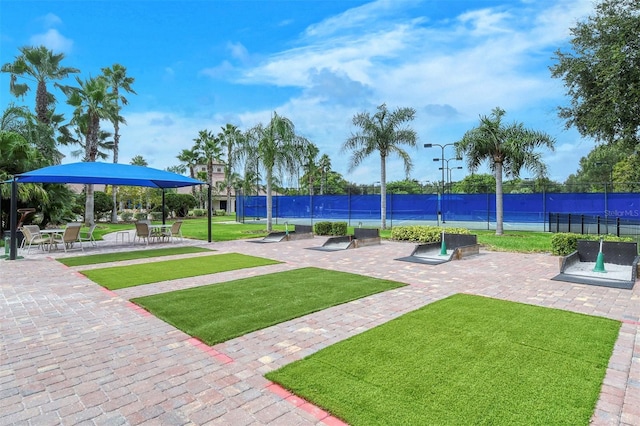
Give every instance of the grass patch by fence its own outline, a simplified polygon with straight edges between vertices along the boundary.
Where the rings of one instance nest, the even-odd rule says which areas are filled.
[[[269,259],[234,253],[188,258],[153,262],[142,264],[110,267],[84,271],[80,272],[92,280],[110,290],[115,290],[140,285],[170,280],[197,276],[247,268],[276,264],[281,262]]]
[[[177,247],[132,251],[126,252],[106,253],[84,256],[80,256],[65,258],[55,259],[69,267],[71,267],[131,260],[166,256],[196,253],[213,251],[209,249],[191,246],[185,246],[181,247]]]
[[[131,300],[163,320],[210,345],[228,340],[235,337],[333,306],[361,298],[373,294],[404,286],[406,284],[347,273],[313,268],[302,268],[289,271],[263,275],[234,281],[138,298]]]
[[[339,343],[266,375],[271,380],[316,404],[352,425],[387,424],[427,424],[450,425],[475,424],[509,425],[518,424],[560,424],[587,425],[592,415],[620,325],[619,321],[477,296],[459,294],[439,301]]]

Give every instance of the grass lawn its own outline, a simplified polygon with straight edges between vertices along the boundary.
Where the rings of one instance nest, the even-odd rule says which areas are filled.
[[[235,216],[212,216],[212,241],[217,242],[262,237],[267,235],[265,224],[220,223],[215,221],[228,221],[235,220]],[[181,229],[183,236],[186,238],[198,239],[204,241],[208,240],[208,222],[206,218],[199,218],[195,219],[184,219]],[[101,239],[103,235],[108,233],[125,230],[133,230],[136,226],[132,223],[122,223],[116,224],[104,223],[100,223],[94,232],[95,239]],[[282,224],[273,224],[274,231],[284,231],[286,226]],[[161,223],[159,220],[152,223],[157,224]],[[170,219],[166,223],[171,223],[174,221]]]
[[[459,294],[434,303],[320,351],[304,359],[267,374],[267,378],[320,406],[352,425],[430,424],[445,425],[485,424],[494,425],[536,424],[541,425],[588,425],[595,406],[620,325],[617,321],[558,310],[475,296]]]
[[[373,294],[404,286],[400,283],[346,273],[313,268],[303,268],[289,271],[264,275],[218,284],[194,288],[134,299],[132,301],[148,310],[156,316],[210,345],[225,341],[238,336],[333,306],[361,298]]]
[[[209,249],[199,247],[187,246],[182,247],[155,249],[140,251],[109,253],[100,254],[57,259],[59,262],[71,267],[130,260],[165,256],[186,254],[213,251]]]
[[[139,285],[216,273],[239,269],[276,264],[280,262],[269,259],[234,253],[207,256],[183,259],[160,261],[134,265],[110,267],[85,271],[81,273],[93,281],[110,290],[115,290]]]

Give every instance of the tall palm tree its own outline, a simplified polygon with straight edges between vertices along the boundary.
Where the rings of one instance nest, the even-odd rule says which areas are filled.
[[[293,175],[302,162],[301,153],[305,152],[306,147],[310,142],[304,138],[296,135],[294,123],[289,119],[274,112],[273,116],[267,126],[259,124],[252,129],[250,133],[249,147],[253,146],[256,154],[264,168],[266,180],[266,196],[267,232],[272,230],[272,191],[274,180],[274,172],[282,171]]]
[[[220,139],[222,146],[226,148],[226,156],[225,175],[227,206],[226,213],[231,214],[231,190],[233,185],[232,178],[234,171],[235,161],[238,156],[238,149],[244,142],[245,134],[232,124],[227,123],[226,126],[222,127],[222,132],[218,133],[218,138]]]
[[[119,93],[121,89],[128,93],[136,94],[132,87],[135,79],[126,75],[126,67],[116,63],[109,67],[102,68],[103,75],[107,79],[112,91],[116,96],[115,102],[118,113],[112,121],[114,128],[113,151],[113,163],[118,163],[120,134],[119,129],[120,123],[126,124],[125,120],[118,114],[121,108],[120,102],[124,105],[128,104],[127,98]],[[117,187],[113,185],[112,192],[112,196],[113,208],[111,218],[112,223],[117,223]]]
[[[348,170],[352,171],[374,152],[379,152],[381,173],[380,179],[381,189],[381,228],[386,230],[386,162],[388,157],[393,154],[397,155],[404,161],[405,174],[408,176],[413,166],[410,156],[400,145],[406,145],[410,147],[415,147],[417,142],[417,136],[415,131],[408,127],[404,127],[404,123],[413,120],[415,116],[415,110],[411,108],[399,108],[390,112],[384,103],[377,107],[377,111],[373,116],[366,112],[355,115],[352,120],[354,125],[360,128],[360,132],[353,135],[343,144],[342,151],[352,151]]]
[[[510,177],[517,178],[522,168],[532,171],[541,179],[546,173],[546,166],[541,160],[541,154],[535,150],[539,148],[547,148],[553,151],[555,140],[545,133],[524,128],[523,124],[515,122],[508,125],[502,124],[502,119],[505,114],[503,109],[497,107],[492,110],[491,116],[481,116],[479,126],[466,132],[461,140],[455,144],[457,157],[466,156],[468,169],[473,172],[486,160],[495,176],[496,184],[496,235],[503,235],[503,173]]]
[[[41,123],[50,124],[50,105],[55,102],[55,97],[47,90],[47,82],[52,81],[61,80],[67,77],[71,74],[80,72],[78,69],[69,67],[62,67],[61,63],[65,56],[61,53],[57,54],[43,46],[37,47],[23,47],[19,49],[21,54],[15,58],[15,62],[4,64],[0,69],[0,71],[10,73],[10,92],[17,97],[23,97],[30,89],[27,83],[17,83],[18,77],[28,80],[35,81],[37,85],[36,92],[36,114],[37,118]]]
[[[118,114],[116,103],[116,95],[109,91],[108,80],[101,76],[82,81],[80,78],[76,78],[79,87],[64,86],[63,90],[68,97],[67,103],[75,108],[73,122],[78,124],[86,120],[85,152],[84,161],[89,162],[95,162],[99,152],[100,120],[113,120]],[[94,223],[94,208],[93,185],[86,185],[85,224],[90,225]]]

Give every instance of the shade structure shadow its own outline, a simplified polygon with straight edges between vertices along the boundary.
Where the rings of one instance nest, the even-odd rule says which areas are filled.
[[[637,253],[637,242],[602,242],[603,264],[598,264],[598,255],[600,251],[600,242],[594,241],[578,240],[577,245],[577,250],[561,259],[560,273],[551,280],[623,289],[633,289],[637,276],[637,266],[640,259]]]

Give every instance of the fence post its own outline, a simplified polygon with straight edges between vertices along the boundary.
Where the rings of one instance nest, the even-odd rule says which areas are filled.
[[[598,214],[597,219],[597,234],[600,235],[600,230],[601,218]]]
[[[582,214],[581,217],[581,234],[584,234],[584,214]]]
[[[617,217],[616,220],[616,234],[619,238],[620,236],[620,217]]]
[[[568,214],[568,232],[571,233],[571,214]]]

